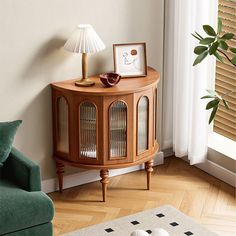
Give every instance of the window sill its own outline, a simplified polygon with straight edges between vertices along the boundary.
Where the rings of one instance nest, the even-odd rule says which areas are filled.
[[[217,133],[213,132],[209,135],[208,143],[208,147],[230,158],[234,160],[236,160],[236,142]]]

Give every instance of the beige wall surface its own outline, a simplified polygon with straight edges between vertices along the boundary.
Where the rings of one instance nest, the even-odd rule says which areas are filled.
[[[23,123],[17,134],[14,145],[26,155],[40,165],[43,179],[48,179],[55,176],[55,170],[52,153],[51,110],[50,83],[78,77],[81,73],[81,55],[74,55],[61,49],[63,45],[78,23],[91,23],[106,45],[106,50],[89,57],[89,74],[113,70],[112,43],[147,42],[147,63],[162,72],[163,50],[163,32],[164,0],[62,0],[0,0],[0,104],[1,110],[0,121],[8,121],[22,118]]]

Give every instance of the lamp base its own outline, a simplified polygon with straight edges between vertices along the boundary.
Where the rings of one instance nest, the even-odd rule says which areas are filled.
[[[76,87],[77,86],[84,87],[89,87],[95,85],[95,82],[90,80],[87,78],[86,79],[82,79],[78,81],[75,82]]]

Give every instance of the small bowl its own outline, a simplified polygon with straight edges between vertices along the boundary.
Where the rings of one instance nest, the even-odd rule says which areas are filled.
[[[120,80],[121,79],[121,75],[117,73],[113,72],[109,72],[111,73],[105,73],[100,75],[100,79],[103,84],[107,87],[112,87],[117,84]]]

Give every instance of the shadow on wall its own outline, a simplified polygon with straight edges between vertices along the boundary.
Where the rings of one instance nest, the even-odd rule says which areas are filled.
[[[80,75],[81,61],[76,54],[74,58],[72,53],[67,52],[62,48],[66,40],[61,38],[53,38],[40,47],[30,59],[28,64],[25,68],[20,76],[25,83],[21,87],[23,91],[25,100],[21,109],[21,113],[19,116],[23,121],[22,127],[19,130],[19,136],[21,139],[17,138],[17,146],[20,150],[24,150],[25,155],[36,162],[40,165],[43,179],[49,179],[55,177],[55,164],[52,157],[52,123],[51,100],[51,91],[50,84],[55,80],[59,80],[64,78],[69,79],[68,74],[75,72],[76,74]],[[90,74],[101,73],[105,69],[110,62],[106,52],[104,53],[97,53],[89,56],[89,66]],[[78,171],[73,170],[69,170],[69,173]]]
[[[62,48],[65,42],[65,39],[59,38],[52,38],[37,50],[31,59],[29,59],[29,63],[25,68],[20,76],[21,80],[28,80],[24,87],[24,91],[26,95],[24,105],[21,109],[21,113],[19,117],[23,120],[22,126],[19,130],[19,136],[21,139],[17,138],[17,147],[24,151],[24,154],[39,164],[41,168],[41,172],[43,179],[52,178],[55,172],[55,164],[52,158],[52,127],[51,98],[51,89],[49,84],[57,77],[58,69],[60,65],[66,62],[68,58],[68,54]]]
[[[28,79],[33,79],[39,75],[47,72],[47,76],[40,78],[49,82],[52,82],[52,78],[56,77],[55,75],[62,64],[64,64],[68,62],[68,66],[64,67],[64,69],[68,68],[68,70],[74,71],[74,65],[76,65],[76,69],[75,74],[78,74],[78,77],[81,77],[81,66],[82,68],[81,59],[81,53],[73,58],[74,53],[70,53],[63,49],[66,39],[62,38],[53,38],[40,47],[33,57],[30,62],[25,69],[22,75],[23,78]],[[102,52],[88,55],[88,71],[89,75],[98,74],[104,72],[104,69],[108,69],[110,66],[110,60],[112,60],[112,56],[106,49]],[[67,74],[67,71],[64,72]]]
[[[49,85],[42,90],[37,94],[36,93],[34,97],[22,111],[20,117],[23,121],[22,126],[19,130],[18,136],[23,138],[21,139],[17,139],[17,146],[21,149],[19,150],[24,150],[24,154],[39,164],[41,168],[43,179],[52,177],[52,173],[55,173],[55,165],[52,158],[52,129],[51,106],[51,90]]]
[[[48,76],[44,78],[51,81],[55,70],[62,64],[67,60],[70,55],[64,50],[63,49],[66,39],[56,37],[51,39],[47,42],[42,45],[34,55],[31,59],[30,62],[25,69],[22,75],[23,78],[28,79],[32,79],[36,77],[41,74],[44,74],[46,71]]]
[[[111,52],[106,48],[104,51],[96,53],[97,54],[89,54],[88,57],[88,74],[89,76],[103,73],[113,71],[113,67],[111,67],[111,60],[113,60]]]

